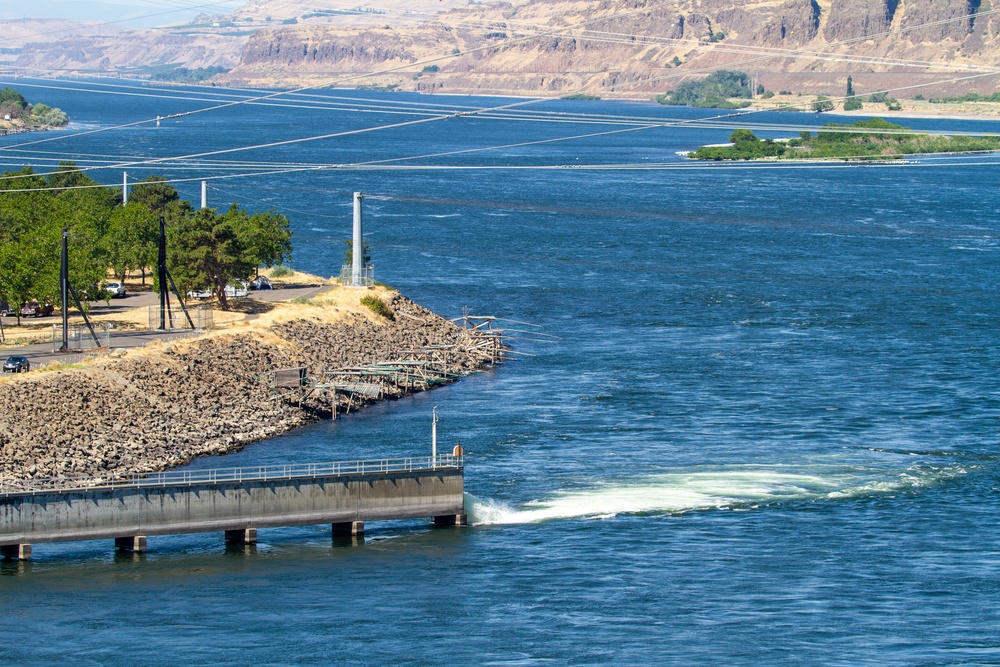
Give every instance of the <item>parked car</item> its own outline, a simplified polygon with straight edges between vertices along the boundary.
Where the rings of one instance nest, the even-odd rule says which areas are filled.
[[[225,293],[228,298],[239,297],[244,297],[248,296],[247,286],[240,282],[235,282],[237,283],[226,286]]]
[[[50,316],[54,313],[54,308],[52,304],[40,304],[36,301],[32,301],[27,303],[21,308],[21,317],[35,317]]]
[[[274,288],[266,276],[261,275],[250,281],[248,286],[250,290],[270,290]]]
[[[244,297],[248,295],[247,287],[239,282],[231,285],[227,285],[225,292],[227,298],[240,297]],[[214,296],[214,291],[210,289],[204,289],[187,292],[188,298],[208,299]]]
[[[10,356],[5,361],[3,365],[3,372],[15,372],[17,373],[30,371],[30,362],[25,356]]]
[[[6,302],[0,301],[0,317],[12,315],[16,314],[16,311]]]
[[[107,282],[107,286],[106,288],[111,298],[123,298],[127,296],[127,292],[124,283],[116,281]]]

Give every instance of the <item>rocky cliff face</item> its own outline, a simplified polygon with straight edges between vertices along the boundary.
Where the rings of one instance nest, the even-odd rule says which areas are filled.
[[[17,67],[38,71],[94,70],[109,71],[120,68],[132,68],[168,64],[181,64],[190,68],[217,66],[230,68],[237,65],[246,36],[184,34],[170,31],[146,30],[101,37],[71,37],[53,42],[35,42],[24,45],[16,61]]]
[[[533,0],[524,4],[472,5],[439,14],[434,21],[415,26],[354,31],[318,27],[292,28],[253,35],[237,67],[225,80],[238,84],[267,85],[332,81],[341,73],[364,74],[395,67],[397,72],[368,77],[365,82],[428,92],[534,94],[585,92],[606,96],[644,96],[671,88],[676,81],[703,68],[726,66],[750,70],[759,75],[809,72],[813,84],[836,82],[830,93],[840,93],[848,74],[896,72],[904,75],[922,70],[883,63],[888,58],[993,66],[1000,58],[1000,41],[991,18],[972,19],[978,0],[786,0],[779,2],[760,0],[683,0],[670,6],[648,0]],[[422,72],[423,62],[451,54],[451,59],[434,61],[441,71]],[[560,26],[568,30],[552,34]]]

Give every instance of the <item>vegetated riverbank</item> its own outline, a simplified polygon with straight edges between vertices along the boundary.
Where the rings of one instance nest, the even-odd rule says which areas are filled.
[[[308,303],[284,304],[243,326],[179,342],[157,345],[124,354],[117,352],[84,365],[8,379],[0,385],[0,476],[10,479],[106,475],[153,472],[180,465],[196,457],[230,452],[332,414],[333,398],[329,393],[309,393],[299,404],[300,392],[292,389],[283,394],[273,389],[273,370],[304,365],[310,378],[319,379],[324,371],[402,358],[406,351],[428,346],[448,346],[449,369],[460,374],[487,368],[492,359],[474,350],[468,331],[388,289],[354,290],[341,288]],[[392,398],[429,387],[422,383],[409,384],[382,378],[383,397]],[[376,296],[388,307],[381,315],[361,304],[361,296]],[[354,397],[354,408],[371,400]],[[348,399],[338,395],[341,410]]]
[[[735,130],[730,137],[731,145],[702,146],[687,155],[692,159],[705,160],[756,160],[765,159],[798,160],[833,159],[846,160],[891,160],[910,155],[978,152],[1000,150],[1000,138],[989,136],[982,137],[933,135],[914,132],[908,128],[878,118],[856,121],[853,125],[826,124],[815,134],[803,130],[798,137],[785,140],[760,139],[747,129]]]
[[[0,136],[27,132],[48,130],[63,127],[69,123],[69,117],[62,110],[40,103],[30,104],[22,94],[12,88],[8,87],[0,90]]]

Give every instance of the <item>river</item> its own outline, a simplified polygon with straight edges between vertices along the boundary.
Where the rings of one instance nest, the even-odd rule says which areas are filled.
[[[35,546],[33,561],[0,566],[3,664],[200,665],[583,665],[996,665],[1000,651],[1000,534],[996,529],[1000,445],[997,157],[924,158],[893,167],[690,165],[676,152],[726,140],[731,128],[693,126],[689,121],[723,113],[634,102],[553,101],[510,109],[502,120],[467,113],[515,100],[316,90],[295,105],[241,105],[173,119],[232,92],[208,89],[158,89],[120,81],[16,81],[24,95],[64,109],[74,121],[66,131],[0,138],[0,147],[59,138],[0,154],[5,169],[46,158],[119,165],[134,159],[197,154],[325,134],[330,138],[192,158],[180,164],[95,171],[93,177],[110,185],[156,173],[179,179],[181,194],[197,203],[200,178],[256,169],[283,173],[211,181],[209,205],[277,209],[293,222],[296,268],[325,275],[338,273],[351,223],[352,191],[365,192],[365,224],[377,278],[444,316],[491,315],[534,324],[514,342],[518,357],[489,373],[260,443],[200,467],[402,456],[429,452],[432,406],[440,408],[439,440],[464,445],[470,528],[435,529],[420,521],[370,523],[362,545],[333,545],[328,526],[262,530],[255,548],[227,548],[216,534],[150,538],[149,553],[117,555],[108,541]],[[762,137],[792,136],[829,116],[771,112],[735,120],[795,127],[757,130]],[[913,119],[903,124],[926,129],[998,131],[998,122]],[[684,120],[689,124],[623,132],[622,117]],[[378,161],[367,169],[288,169]],[[429,117],[442,119],[368,132],[360,130]],[[106,129],[160,115],[161,124]]]

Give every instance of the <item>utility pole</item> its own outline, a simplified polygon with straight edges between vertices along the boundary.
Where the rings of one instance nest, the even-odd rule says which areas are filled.
[[[354,192],[353,215],[352,267],[352,286],[363,286],[362,274],[364,266],[364,253],[362,229],[362,203],[363,195],[359,192]]]
[[[166,330],[166,319],[168,304],[168,294],[166,260],[166,245],[165,222],[164,217],[160,215],[160,227],[158,243],[158,281],[160,301],[160,330]]]
[[[123,172],[123,183],[122,202],[122,206],[127,205],[128,201],[128,177],[127,172]]]
[[[68,239],[70,235],[68,228],[63,228],[62,233],[62,245],[60,275],[61,303],[62,317],[62,344],[59,350],[64,352],[68,351],[68,308],[69,290],[68,269]]]
[[[203,209],[207,208],[207,181],[201,181],[201,208]]]

